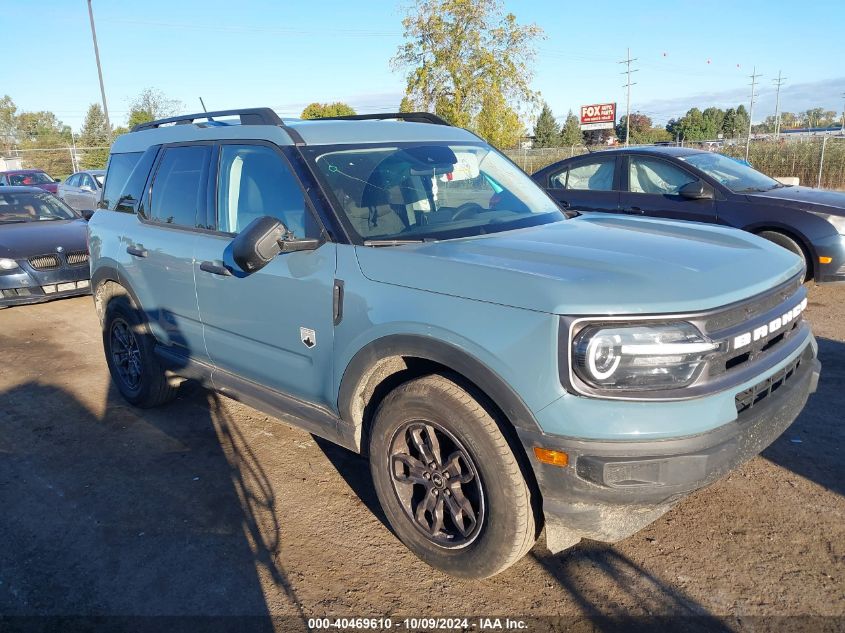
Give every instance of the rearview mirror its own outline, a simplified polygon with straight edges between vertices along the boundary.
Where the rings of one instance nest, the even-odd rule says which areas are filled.
[[[678,191],[679,195],[687,199],[693,200],[714,199],[714,193],[712,187],[700,180],[685,184]]]
[[[295,239],[282,222],[275,218],[268,216],[264,216],[254,220],[232,240],[232,255],[235,262],[244,272],[251,273],[258,271],[266,265],[279,254],[305,250],[314,250],[319,247],[320,241],[316,239]]]

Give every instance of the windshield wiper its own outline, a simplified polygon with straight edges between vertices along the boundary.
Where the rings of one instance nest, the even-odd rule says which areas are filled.
[[[387,246],[397,246],[401,245],[422,243],[428,241],[434,241],[436,240],[420,238],[421,239],[384,239],[364,240],[364,246],[382,247]]]

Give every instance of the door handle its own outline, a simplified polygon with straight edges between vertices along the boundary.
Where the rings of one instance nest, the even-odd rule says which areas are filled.
[[[147,257],[148,251],[141,246],[135,246],[129,245],[131,246],[127,246],[126,251],[129,254],[138,257]]]
[[[203,261],[200,265],[200,269],[205,272],[217,275],[224,276],[231,276],[232,273],[223,265],[210,261]]]
[[[633,206],[626,210],[626,213],[633,214],[643,214],[644,212],[642,208],[635,206]]]

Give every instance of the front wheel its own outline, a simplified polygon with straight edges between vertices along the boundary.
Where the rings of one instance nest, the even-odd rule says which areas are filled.
[[[432,566],[452,575],[467,578],[485,578],[500,572],[521,558],[536,541],[536,532],[531,493],[515,456],[493,417],[469,392],[446,376],[430,375],[400,385],[382,401],[375,415],[370,436],[369,450],[373,480],[380,502],[395,533],[416,555]]]

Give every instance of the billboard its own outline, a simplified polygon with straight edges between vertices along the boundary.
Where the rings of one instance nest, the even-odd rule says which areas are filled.
[[[580,117],[580,126],[582,130],[605,129],[614,127],[616,122],[616,103],[604,103],[581,106]]]

